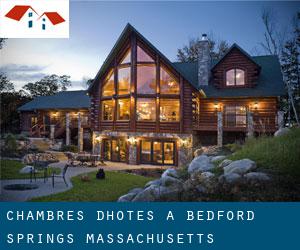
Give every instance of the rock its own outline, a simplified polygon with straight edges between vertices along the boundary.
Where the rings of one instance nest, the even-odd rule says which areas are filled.
[[[30,166],[28,165],[24,167],[18,172],[21,174],[27,174],[31,173],[32,169],[33,171],[33,166]]]
[[[159,198],[159,187],[157,186],[152,185],[148,187],[141,192],[136,195],[132,200],[134,202],[141,202],[150,201],[154,201]]]
[[[288,133],[289,133],[290,129],[288,128],[281,128],[275,132],[274,135],[275,137],[282,136]]]
[[[174,168],[170,168],[166,170],[165,170],[161,176],[163,178],[167,176],[170,176],[175,178],[179,178],[179,176],[177,170],[174,169]]]
[[[156,179],[151,181],[150,181],[145,184],[145,188],[150,186],[153,185],[154,186],[158,186],[162,184],[162,183],[161,179]]]
[[[183,190],[182,188],[178,187],[171,186],[169,187],[162,186],[159,190],[159,198],[158,196],[157,200],[168,201],[178,201]]]
[[[233,161],[228,159],[224,159],[217,167],[218,168],[223,168],[227,166],[233,162]]]
[[[222,147],[216,146],[205,146],[207,147],[202,147],[203,153],[204,154],[212,156],[216,156],[220,154],[222,150]]]
[[[195,188],[196,185],[194,180],[190,179],[189,179],[184,182],[182,188],[183,186],[183,190],[187,191]]]
[[[197,157],[203,154],[203,152],[204,152],[202,148],[198,148],[200,149],[196,149],[194,152],[194,157]]]
[[[206,180],[214,177],[216,175],[214,173],[208,172],[204,172],[202,173],[201,174],[201,178],[204,180]]]
[[[210,164],[210,159],[209,157],[205,155],[201,155],[193,159],[188,168],[188,173],[191,174],[195,172],[205,172],[210,170],[214,168],[214,166],[211,162]]]
[[[126,194],[120,197],[119,198],[117,201],[118,202],[128,202],[132,201],[132,199],[138,194],[134,193],[129,193],[127,194]]]
[[[227,156],[221,155],[217,156],[215,156],[211,158],[211,162],[214,162],[212,163],[224,160],[226,157]]]
[[[133,188],[135,189],[131,189],[128,193],[128,194],[132,193],[130,194],[136,194],[144,190],[142,189],[144,188]]]
[[[256,169],[256,164],[254,161],[247,159],[244,159],[240,160],[234,161],[225,167],[224,168],[224,174],[234,173],[242,175],[255,169]]]
[[[219,182],[226,182],[231,184],[239,182],[242,178],[240,174],[234,173],[226,173],[228,174],[221,175],[219,178]]]
[[[166,177],[162,177],[161,180],[161,185],[166,187],[173,186],[182,186],[182,181],[176,178],[169,176],[164,176]]]
[[[258,182],[262,181],[262,182],[266,181],[270,181],[271,178],[266,174],[265,173],[257,172],[251,172],[246,174],[243,176],[247,179],[245,180],[254,181],[258,181]]]

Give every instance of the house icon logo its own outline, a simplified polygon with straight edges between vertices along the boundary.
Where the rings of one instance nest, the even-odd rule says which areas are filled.
[[[0,31],[0,37],[15,38],[68,38],[69,34],[69,4],[68,0],[46,0],[48,1],[38,0],[33,1],[23,0],[24,4],[19,4],[20,0],[16,1],[18,4],[10,4],[14,1],[0,0],[0,14],[1,12],[0,20],[1,24]]]
[[[51,25],[56,25],[66,21],[64,19],[58,12],[45,12],[36,19],[36,15],[38,15],[38,14],[31,6],[25,5],[16,5],[5,15],[6,17],[14,20],[19,21],[24,18],[27,18],[28,28],[33,28],[35,24],[36,25],[40,26],[41,30],[46,30],[46,26],[47,22],[53,24]]]

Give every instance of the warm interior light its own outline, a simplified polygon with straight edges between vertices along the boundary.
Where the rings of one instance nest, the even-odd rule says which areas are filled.
[[[214,105],[215,110],[218,110],[219,109],[219,105],[218,102],[215,102]]]
[[[258,102],[255,102],[254,105],[254,106],[255,111],[258,107]]]
[[[137,139],[134,137],[129,137],[127,140],[130,144],[135,145],[137,143]]]
[[[99,142],[101,142],[102,138],[101,136],[97,136],[96,138],[95,136],[95,140]]]

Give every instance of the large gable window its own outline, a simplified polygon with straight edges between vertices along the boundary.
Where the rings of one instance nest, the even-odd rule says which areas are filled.
[[[140,121],[155,121],[156,119],[156,103],[154,98],[138,98],[137,101],[137,106],[136,110],[137,114],[137,120]]]
[[[137,61],[140,62],[154,62],[154,59],[146,52],[139,46],[137,46]]]
[[[161,67],[160,70],[160,92],[163,94],[179,94],[179,86],[178,82],[172,74],[167,71],[164,67]]]
[[[245,74],[244,70],[238,69],[231,69],[226,72],[226,86],[240,86],[245,85]]]
[[[140,94],[155,94],[156,92],[156,70],[155,65],[138,65],[137,68],[137,93]]]
[[[107,96],[113,96],[115,92],[114,89],[114,77],[113,70],[111,70],[108,75],[108,76],[105,81],[104,84],[102,91],[102,96],[106,97]]]
[[[122,67],[118,69],[118,95],[120,95],[129,94],[130,90],[130,86],[131,76],[130,78],[131,67],[129,66],[127,67]]]

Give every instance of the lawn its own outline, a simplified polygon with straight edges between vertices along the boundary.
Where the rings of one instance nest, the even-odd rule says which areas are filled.
[[[19,161],[9,160],[0,160],[0,179],[28,179],[30,178],[30,174],[20,174],[19,172],[25,165]],[[55,171],[55,173],[59,173],[61,169],[57,168],[51,168],[53,167],[49,168],[49,174]],[[37,174],[37,178],[39,177],[43,177],[43,174]]]
[[[263,137],[251,139],[247,140],[245,144],[241,149],[236,151],[233,155],[228,158],[235,160],[246,158],[256,161],[258,167],[262,168],[267,170],[274,171],[284,174],[296,177],[299,181],[300,177],[300,128],[296,129],[292,129],[288,134],[278,137]]]
[[[115,201],[121,196],[127,193],[131,189],[139,187],[143,187],[148,181],[152,180],[152,178],[121,172],[116,172],[106,171],[106,178],[103,180],[96,179],[96,172],[92,172],[88,174],[90,181],[88,182],[84,182],[80,179],[81,175],[72,178],[73,188],[65,192],[43,197],[33,199],[32,201]]]

